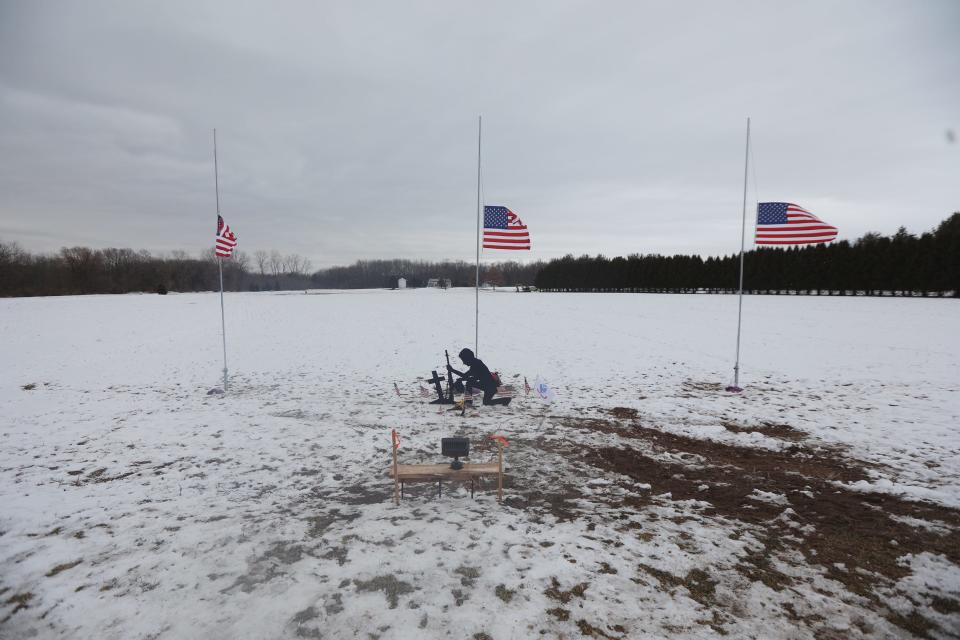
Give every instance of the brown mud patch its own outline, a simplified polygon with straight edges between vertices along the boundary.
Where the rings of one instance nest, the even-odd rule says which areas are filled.
[[[827,481],[852,482],[869,479],[865,463],[842,457],[836,451],[824,446],[814,448],[797,444],[778,451],[720,443],[667,432],[642,426],[635,422],[624,425],[609,420],[564,418],[561,424],[584,430],[615,434],[628,439],[646,441],[655,451],[698,457],[710,466],[729,466],[761,476],[772,473],[791,474]],[[638,454],[632,448],[596,448],[596,452],[609,449],[631,455]],[[675,469],[685,470],[690,468],[690,464],[674,464]],[[657,464],[669,464],[644,456]]]
[[[809,434],[803,431],[784,424],[765,423],[755,426],[748,426],[742,425],[732,422],[722,422],[722,426],[729,431],[736,433],[759,433],[765,436],[777,439],[793,442],[799,442],[805,440]]]
[[[919,609],[905,617],[883,607],[879,589],[890,588],[912,571],[898,560],[908,554],[931,553],[941,555],[954,564],[960,564],[960,511],[932,503],[909,501],[896,496],[852,491],[834,484],[869,479],[864,463],[843,456],[835,449],[794,444],[779,451],[742,447],[658,431],[633,423],[626,425],[588,418],[577,423],[577,428],[617,434],[644,447],[644,452],[631,446],[584,448],[583,460],[600,469],[629,477],[633,482],[649,484],[653,495],[669,494],[670,500],[697,500],[707,504],[701,513],[754,525],[765,548],[742,559],[740,573],[780,591],[794,580],[774,569],[769,560],[788,551],[799,551],[808,564],[818,566],[830,578],[844,585],[847,590],[869,599],[890,622],[923,638],[938,626],[922,616]],[[960,603],[942,594],[936,596],[941,609],[960,608]],[[895,518],[901,517],[943,524],[939,529],[913,525]]]
[[[638,416],[638,412],[635,408],[615,407],[609,410],[610,415],[619,419],[636,419]]]

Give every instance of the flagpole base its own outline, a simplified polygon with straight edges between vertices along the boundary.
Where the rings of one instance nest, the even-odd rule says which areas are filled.
[[[736,385],[730,385],[725,388],[725,391],[732,393],[741,393],[743,390],[743,388]]]

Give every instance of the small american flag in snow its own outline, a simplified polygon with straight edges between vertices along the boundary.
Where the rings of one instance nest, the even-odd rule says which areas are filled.
[[[431,395],[430,391],[426,388],[421,385],[419,385],[419,393],[421,397],[426,398],[430,397]]]
[[[234,232],[231,231],[228,225],[226,225],[222,217],[218,214],[217,227],[217,231],[215,241],[215,255],[218,257],[231,258],[234,247],[237,245],[237,238]]]
[[[839,229],[824,222],[798,205],[790,203],[771,202],[769,203],[758,203],[758,210],[755,241],[757,245],[785,245],[816,244],[830,242],[836,238]]]
[[[504,206],[484,206],[483,249],[515,250],[530,250],[531,246],[529,234],[527,227],[514,213]]]

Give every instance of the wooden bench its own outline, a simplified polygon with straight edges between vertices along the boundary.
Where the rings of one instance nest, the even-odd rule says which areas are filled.
[[[498,445],[498,458],[496,462],[482,463],[463,463],[462,469],[452,469],[449,464],[397,464],[397,450],[399,446],[399,438],[394,429],[392,433],[392,449],[393,463],[391,468],[387,470],[388,475],[394,479],[394,500],[397,505],[403,496],[404,485],[408,482],[436,482],[438,486],[438,495],[442,495],[442,481],[470,483],[472,498],[478,480],[485,477],[497,476],[497,501],[502,502],[503,474],[503,449],[505,440],[501,438],[496,440]]]

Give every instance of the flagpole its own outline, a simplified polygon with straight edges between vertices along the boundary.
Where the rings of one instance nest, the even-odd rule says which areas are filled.
[[[217,260],[218,264],[220,287],[221,320],[222,328],[223,356],[224,365],[223,368],[223,390],[225,394],[227,390],[228,375],[225,333],[225,322],[223,285],[222,258],[218,257]],[[214,127],[213,132],[215,175],[216,208],[219,222],[220,213],[219,198],[218,173],[216,137],[216,130]]]
[[[476,268],[475,291],[475,355],[479,355],[478,345],[479,321],[479,266],[480,244],[480,218],[481,196],[481,156],[482,124],[482,114],[478,118],[478,154],[477,207],[476,238]]]
[[[739,371],[740,367],[739,362],[741,337],[744,264],[745,236],[746,213],[747,183],[749,156],[750,132],[750,119],[748,116],[747,123],[744,181],[741,240],[740,263],[738,303],[738,320],[736,344],[736,357],[734,369],[735,374],[735,378],[733,386],[726,389],[735,393],[743,390],[739,385]]]

